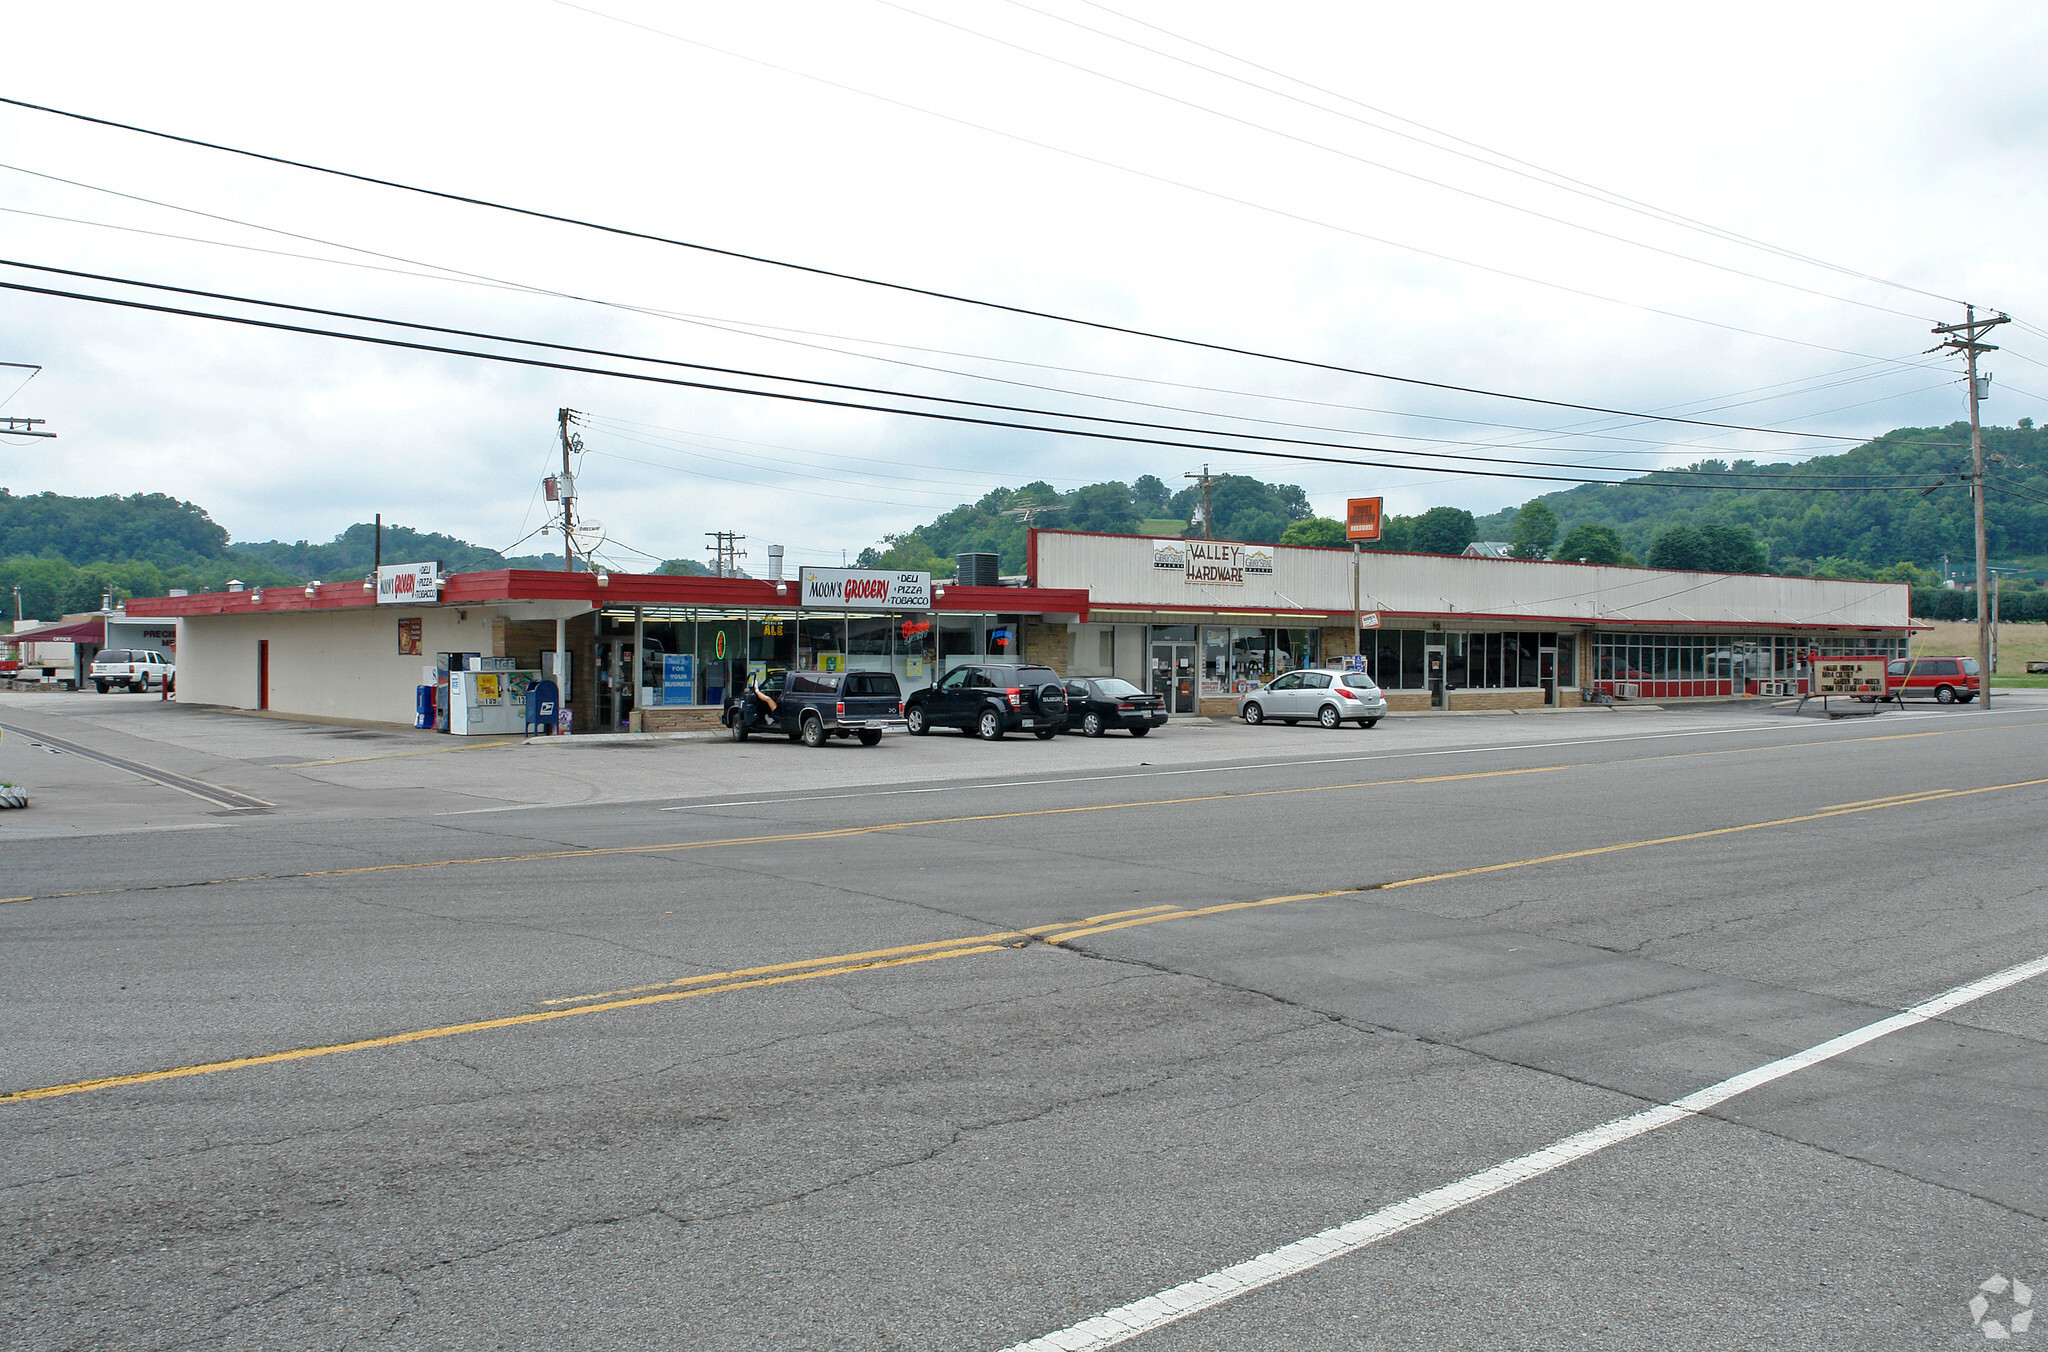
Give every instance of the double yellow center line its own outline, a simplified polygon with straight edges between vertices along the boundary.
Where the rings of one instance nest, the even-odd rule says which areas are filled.
[[[1801,815],[1601,846],[1328,891],[1294,894],[1191,908],[1156,906],[1033,927],[686,977],[652,985],[546,1002],[551,1007],[525,1013],[164,1069],[0,1093],[0,1103],[42,1099],[395,1046],[726,993],[1026,947],[1034,942],[1055,947],[1104,932],[1295,902],[1365,894],[1664,845],[1683,843],[1943,800],[2048,785],[2048,777],[1973,788],[1923,791],[1895,797],[1839,804]]]

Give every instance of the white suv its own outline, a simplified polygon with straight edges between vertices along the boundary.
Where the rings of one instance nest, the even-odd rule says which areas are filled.
[[[174,680],[175,668],[162,654],[149,650],[108,649],[101,652],[93,659],[88,675],[98,692],[104,694],[113,686],[120,686],[132,691],[146,692],[154,686],[160,688]]]

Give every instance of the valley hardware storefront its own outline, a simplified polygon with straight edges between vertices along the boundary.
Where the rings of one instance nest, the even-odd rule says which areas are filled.
[[[186,702],[387,724],[412,722],[419,685],[434,683],[438,665],[476,662],[507,691],[555,674],[562,651],[575,730],[586,732],[706,721],[720,709],[733,680],[788,666],[892,670],[908,692],[964,662],[1043,660],[1027,649],[1088,619],[1087,593],[1011,586],[960,587],[919,574],[812,568],[784,581],[518,570],[438,576],[431,565],[398,565],[382,571],[406,582],[404,589],[358,581],[130,601],[127,613],[152,624],[176,623],[180,698]]]
[[[1163,696],[1174,714],[1232,714],[1239,696],[1283,671],[1359,658],[1398,711],[1574,706],[1588,690],[1624,698],[1672,700],[1803,693],[1805,653],[1905,655],[1912,631],[1905,585],[1446,556],[1033,530],[1028,575],[1038,588],[1088,590],[1089,614],[1032,646],[1065,675],[1118,675]]]

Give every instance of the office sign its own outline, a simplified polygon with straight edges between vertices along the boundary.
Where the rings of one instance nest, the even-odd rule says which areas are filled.
[[[797,604],[806,609],[844,609],[890,611],[931,610],[931,573],[815,568],[801,569]]]
[[[1346,537],[1350,541],[1378,541],[1381,537],[1383,497],[1349,499],[1347,503]]]
[[[439,565],[434,562],[382,566],[377,569],[376,602],[380,604],[403,604],[435,602],[439,599]]]

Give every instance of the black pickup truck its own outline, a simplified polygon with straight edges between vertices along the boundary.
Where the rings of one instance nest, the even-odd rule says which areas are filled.
[[[724,717],[736,740],[779,732],[810,747],[820,747],[830,738],[856,737],[864,747],[879,744],[884,731],[903,728],[901,691],[894,674],[886,671],[792,671],[771,673],[759,688],[777,703],[775,709],[767,710],[766,701],[756,701],[756,716],[750,720],[744,717],[745,701],[728,706]]]

